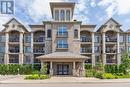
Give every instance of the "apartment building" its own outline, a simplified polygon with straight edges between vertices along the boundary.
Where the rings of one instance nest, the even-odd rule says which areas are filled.
[[[95,32],[95,29],[96,25],[82,25],[82,21],[73,20],[73,18],[75,3],[69,2],[51,2],[50,5],[52,17],[52,21],[43,21],[43,25],[26,25],[16,18],[11,19],[6,23],[2,25],[5,27],[0,33],[0,63],[5,64],[39,64],[43,65],[45,62],[48,66],[49,72],[52,75],[68,75],[79,76],[79,75],[83,76],[84,74],[84,64],[92,64],[93,66],[100,61],[104,64],[120,64],[121,60],[121,53],[130,51],[130,31],[129,29],[126,33],[120,28],[121,26],[118,22],[111,18],[106,22]]]

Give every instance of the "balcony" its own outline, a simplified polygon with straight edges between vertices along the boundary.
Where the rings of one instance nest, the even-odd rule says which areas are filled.
[[[107,48],[106,51],[106,53],[116,53],[117,51],[117,49]]]
[[[18,49],[14,48],[11,49],[10,47],[9,52],[12,53],[19,53],[19,51],[20,53],[19,48]]]
[[[34,42],[45,42],[45,37],[34,37]]]
[[[61,33],[57,32],[57,37],[68,37],[68,32],[63,32]]]
[[[82,42],[92,42],[91,38],[89,37],[81,37],[80,40]]]
[[[34,48],[33,51],[35,53],[45,53],[45,51],[42,47],[40,48]]]
[[[106,42],[117,42],[117,38],[115,37],[106,37]]]
[[[19,37],[9,37],[9,42],[19,42]]]
[[[80,52],[84,54],[85,53],[92,53],[92,49],[85,48],[81,48],[81,51]]]

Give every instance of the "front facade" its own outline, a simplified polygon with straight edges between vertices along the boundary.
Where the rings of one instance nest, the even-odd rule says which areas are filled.
[[[110,19],[104,24],[95,32],[94,30],[96,26],[97,25],[83,25],[82,26],[81,21],[73,20],[73,16],[75,3],[63,3],[60,2],[56,3],[50,3],[51,10],[52,16],[53,21],[43,21],[43,25],[26,25],[15,18],[13,18],[3,25],[5,27],[0,33],[0,63],[5,64],[41,64],[45,63],[48,65],[49,69],[51,75],[83,75],[84,73],[84,63],[88,64],[92,64],[93,66],[100,61],[102,61],[104,65],[105,64],[120,64],[121,60],[121,53],[130,51],[130,31],[125,32],[120,29],[121,25],[113,19],[112,18]]]

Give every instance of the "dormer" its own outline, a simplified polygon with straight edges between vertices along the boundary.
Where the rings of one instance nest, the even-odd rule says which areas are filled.
[[[71,2],[51,2],[50,5],[52,16],[53,20],[56,21],[61,22],[65,22],[72,21],[74,9],[75,3]]]

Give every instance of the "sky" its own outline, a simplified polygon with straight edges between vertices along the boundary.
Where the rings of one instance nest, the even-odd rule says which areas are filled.
[[[83,24],[95,24],[97,25],[96,30],[110,18],[112,17],[113,18],[122,25],[121,29],[125,31],[128,31],[126,30],[130,29],[130,0],[14,0],[15,2],[15,13],[12,15],[6,15],[0,14],[0,29],[4,28],[3,27],[2,25],[7,22],[10,18],[15,17],[22,21],[23,23],[28,24],[42,24],[42,21],[48,21],[52,20],[51,17],[51,13],[50,9],[49,2],[75,2],[76,4],[74,12],[74,16],[73,19],[75,19],[79,21],[82,21]]]

